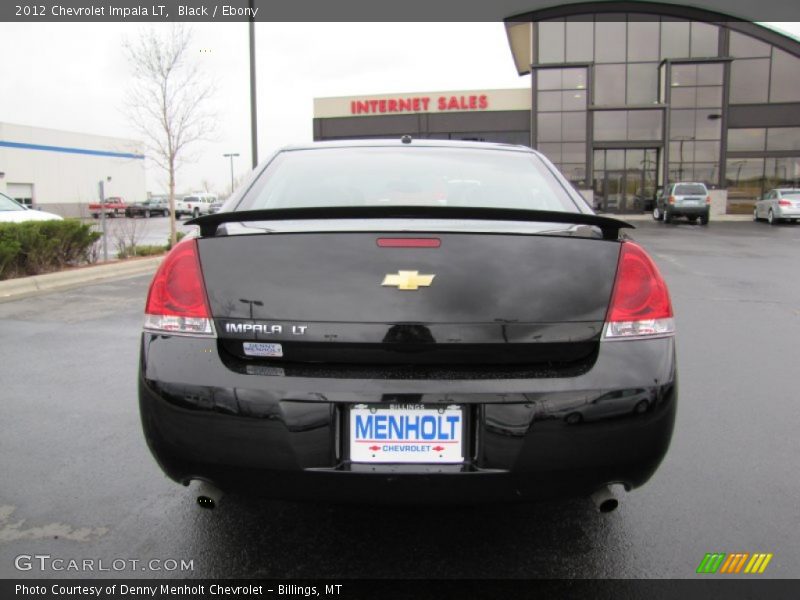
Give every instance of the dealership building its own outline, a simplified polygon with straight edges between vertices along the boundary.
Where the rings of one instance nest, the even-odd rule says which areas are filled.
[[[66,216],[85,217],[89,215],[88,204],[98,201],[98,183],[103,179],[106,196],[121,196],[127,201],[141,201],[147,197],[145,179],[145,163],[140,143],[134,140],[41,128],[0,122],[0,191],[24,204]]]
[[[755,199],[772,187],[800,187],[800,41],[763,26],[700,9],[645,2],[609,2],[565,5],[508,18],[505,23],[513,64],[520,75],[531,74],[530,87],[517,89],[422,92],[314,99],[314,140],[395,137],[406,134],[420,138],[478,140],[529,145],[546,154],[581,192],[603,211],[625,214],[647,210],[659,188],[678,181],[703,181],[711,190],[713,213],[750,213]]]

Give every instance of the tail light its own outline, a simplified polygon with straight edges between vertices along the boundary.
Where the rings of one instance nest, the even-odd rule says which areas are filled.
[[[145,311],[145,329],[180,334],[211,335],[215,334],[209,308],[195,239],[187,239],[176,245],[167,255],[159,267],[150,286]]]
[[[711,196],[707,196],[706,199],[706,204],[709,205],[711,204]]]
[[[632,242],[622,242],[618,267],[605,327],[604,339],[623,339],[636,337],[672,335],[674,331],[674,323],[672,307],[667,286],[654,262],[640,246]]]
[[[676,201],[674,196],[669,196],[668,201],[669,204],[675,204],[675,200]]]
[[[779,206],[788,207],[789,207],[792,205],[790,201],[784,199],[780,199],[778,203]]]

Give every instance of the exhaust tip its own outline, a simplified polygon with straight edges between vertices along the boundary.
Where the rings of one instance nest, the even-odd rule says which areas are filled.
[[[608,486],[603,486],[591,495],[591,498],[597,509],[600,513],[608,513],[612,512],[618,508],[619,504],[618,500],[611,491]]]
[[[216,508],[224,495],[224,492],[209,482],[202,480],[193,480],[191,483],[196,499],[197,505],[202,508],[208,510],[212,510]]]
[[[616,498],[612,499],[609,499],[601,503],[598,508],[601,513],[608,513],[613,511],[617,509],[619,504],[618,500]]]

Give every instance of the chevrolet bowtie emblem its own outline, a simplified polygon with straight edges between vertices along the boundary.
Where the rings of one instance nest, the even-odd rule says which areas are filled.
[[[401,290],[416,290],[420,287],[426,287],[431,285],[435,275],[420,275],[418,271],[398,271],[398,274],[387,274],[382,282],[381,286],[395,286]]]

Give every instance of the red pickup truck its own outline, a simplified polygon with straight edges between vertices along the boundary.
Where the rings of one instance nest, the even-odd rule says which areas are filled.
[[[105,199],[102,205],[102,209],[108,217],[120,216],[124,216],[127,206],[123,198],[119,197],[110,197]],[[99,218],[101,209],[101,203],[89,204],[89,210],[93,218]]]

